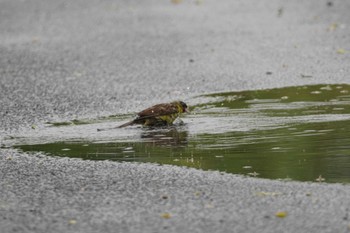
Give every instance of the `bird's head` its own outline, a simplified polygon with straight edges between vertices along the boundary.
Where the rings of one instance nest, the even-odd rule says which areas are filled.
[[[189,112],[187,104],[181,101],[178,102],[178,103],[180,106],[181,111],[183,112],[187,112],[188,113]]]

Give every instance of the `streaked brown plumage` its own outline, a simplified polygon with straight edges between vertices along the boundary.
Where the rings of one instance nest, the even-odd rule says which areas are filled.
[[[147,126],[158,126],[171,125],[174,121],[179,115],[180,114],[184,112],[188,112],[187,106],[184,102],[180,101],[174,101],[176,102],[158,104],[148,108],[138,113],[136,118],[133,120],[124,124],[120,125],[118,128],[126,127],[127,126],[137,124],[141,124]]]

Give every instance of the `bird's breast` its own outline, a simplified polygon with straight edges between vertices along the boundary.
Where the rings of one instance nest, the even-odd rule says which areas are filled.
[[[176,113],[167,115],[161,116],[158,117],[163,121],[168,123],[166,124],[172,124],[178,116],[178,114]]]

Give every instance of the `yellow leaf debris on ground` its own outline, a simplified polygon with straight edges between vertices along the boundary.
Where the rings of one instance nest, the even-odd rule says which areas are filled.
[[[346,52],[346,50],[341,48],[337,50],[337,53],[340,54],[345,54]]]
[[[162,218],[167,219],[171,218],[171,217],[170,213],[162,213],[161,216]]]
[[[287,216],[287,212],[284,211],[280,211],[276,213],[275,216],[281,218],[283,218]]]
[[[201,192],[200,191],[196,191],[194,194],[196,197],[201,196]]]
[[[328,28],[328,31],[333,31],[337,29],[338,25],[337,23],[335,23],[331,24]]]
[[[71,221],[70,219],[68,223],[71,225],[73,225],[77,223],[78,222],[74,219],[71,219]]]
[[[319,177],[315,179],[316,181],[321,182],[325,181],[325,177],[324,179],[320,174]]]

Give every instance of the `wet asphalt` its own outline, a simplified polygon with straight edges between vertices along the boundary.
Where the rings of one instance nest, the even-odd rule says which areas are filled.
[[[193,97],[201,94],[238,90],[248,90],[298,85],[328,83],[350,83],[350,24],[350,1],[286,1],[281,0],[215,1],[204,0],[182,1],[99,1],[95,0],[57,1],[28,0],[23,1],[0,0],[0,144],[0,232],[215,232],[350,232],[350,185],[337,184],[286,182],[244,177],[212,171],[203,171],[180,167],[149,164],[85,161],[76,159],[49,157],[42,154],[28,154],[5,147],[3,140],[28,131],[39,131],[47,121],[60,121],[134,112],[156,103],[182,99],[190,104]]]

